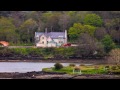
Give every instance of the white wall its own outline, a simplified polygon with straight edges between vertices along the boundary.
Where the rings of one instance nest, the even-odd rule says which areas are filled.
[[[47,39],[45,35],[43,35],[40,37],[40,41],[35,45],[41,47],[46,47],[47,45]],[[44,38],[44,39],[43,40],[43,38]],[[45,43],[42,43],[43,42]]]
[[[54,43],[48,43],[48,47],[56,47],[56,44]]]

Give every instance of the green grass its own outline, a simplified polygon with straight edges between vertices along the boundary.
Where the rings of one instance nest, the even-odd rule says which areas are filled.
[[[104,70],[104,65],[100,65],[98,69],[95,69],[94,66],[80,66],[80,67],[82,74],[104,74],[108,72]],[[57,70],[53,67],[51,68],[44,68],[43,71],[52,72],[64,72],[68,74],[79,74],[77,73],[73,73],[73,71],[74,67],[69,66],[67,66],[65,67],[61,68],[63,69]]]

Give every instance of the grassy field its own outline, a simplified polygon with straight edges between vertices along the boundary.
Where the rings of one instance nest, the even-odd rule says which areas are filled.
[[[82,66],[77,66],[78,69],[79,67],[81,71],[81,74],[105,74],[109,71],[105,70],[105,65],[88,65],[90,66],[80,65]],[[64,67],[58,70],[55,69],[55,67],[48,68],[44,68],[43,71],[52,72],[63,72],[69,74],[80,74],[80,73],[76,71],[77,72],[74,72],[76,67],[76,66],[64,66]]]

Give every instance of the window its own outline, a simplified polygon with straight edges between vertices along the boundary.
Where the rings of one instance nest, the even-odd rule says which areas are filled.
[[[44,37],[41,38],[44,39]]]
[[[44,44],[44,41],[42,41],[42,44]]]
[[[63,43],[63,41],[59,41],[59,43]]]

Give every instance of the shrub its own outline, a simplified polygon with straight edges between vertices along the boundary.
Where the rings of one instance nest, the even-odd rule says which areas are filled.
[[[118,69],[120,69],[120,65],[117,65]]]
[[[68,65],[72,67],[73,67],[77,66],[76,65],[72,63],[70,64]]]
[[[55,63],[54,67],[55,65],[55,69],[59,70],[59,69],[63,68],[63,65],[59,63]]]
[[[107,69],[111,68],[109,66],[105,66],[106,70]]]
[[[112,66],[111,69],[113,70],[117,70],[117,66]]]
[[[76,71],[80,71],[80,67],[77,67],[77,66],[73,69]]]
[[[105,70],[109,70],[111,68],[109,66],[105,66],[104,68]]]

